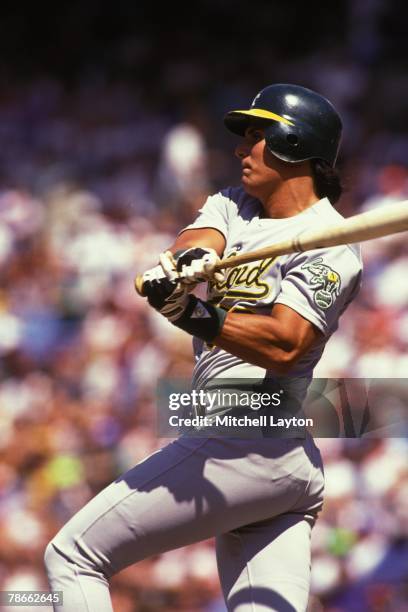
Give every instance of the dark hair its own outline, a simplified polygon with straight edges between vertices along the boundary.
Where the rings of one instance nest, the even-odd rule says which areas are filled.
[[[327,197],[333,205],[336,204],[343,192],[343,188],[338,170],[332,167],[325,161],[321,159],[314,159],[312,162],[312,166],[315,191],[319,198]]]

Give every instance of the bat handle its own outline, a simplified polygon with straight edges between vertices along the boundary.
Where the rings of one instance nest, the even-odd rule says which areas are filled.
[[[135,289],[138,294],[143,297],[145,297],[145,295],[143,291],[143,279],[142,275],[138,275],[135,279],[134,284]]]

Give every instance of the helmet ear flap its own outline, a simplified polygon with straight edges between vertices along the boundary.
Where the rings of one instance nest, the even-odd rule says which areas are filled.
[[[297,161],[302,154],[302,143],[296,126],[292,126],[274,122],[269,125],[265,130],[265,140],[267,148],[277,157],[285,161],[293,163]]]

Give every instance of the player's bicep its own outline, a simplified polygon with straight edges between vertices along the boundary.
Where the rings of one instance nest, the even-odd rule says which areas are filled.
[[[292,354],[294,359],[298,359],[309,351],[314,345],[320,341],[323,335],[321,331],[309,320],[305,318],[292,308],[283,304],[278,303],[272,307],[271,315],[275,320],[279,322],[282,335],[282,341],[286,342],[288,348]]]
[[[198,229],[187,229],[180,234],[170,249],[173,253],[179,250],[185,249],[193,247],[211,248],[215,250],[219,256],[222,256],[225,248],[226,241],[224,236],[221,232],[214,228],[200,228]]]

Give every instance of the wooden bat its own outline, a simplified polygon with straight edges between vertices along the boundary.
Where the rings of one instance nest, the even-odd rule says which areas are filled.
[[[365,241],[408,230],[408,200],[385,206],[341,220],[339,223],[324,228],[320,227],[315,230],[306,230],[292,239],[282,241],[266,247],[220,260],[215,267],[215,271],[231,268],[239,265],[281,255],[292,253]],[[138,294],[143,296],[143,281],[142,276],[137,276],[135,280],[135,288]]]

